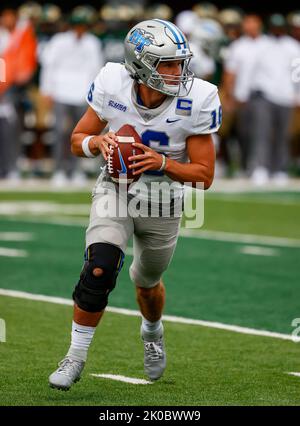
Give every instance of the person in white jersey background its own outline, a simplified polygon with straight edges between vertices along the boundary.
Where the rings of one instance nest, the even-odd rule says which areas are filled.
[[[223,90],[225,95],[223,101],[223,106],[228,110],[233,109],[236,114],[236,128],[240,151],[240,157],[241,167],[244,172],[248,172],[248,164],[251,140],[251,129],[253,125],[251,113],[250,102],[251,87],[253,75],[253,64],[256,60],[256,53],[265,40],[267,36],[262,33],[263,22],[259,15],[249,14],[244,16],[242,21],[243,35],[231,43],[226,56],[226,60],[224,65],[223,84]]]
[[[144,371],[152,381],[160,379],[166,367],[166,352],[164,344],[164,330],[161,318],[165,301],[165,289],[161,276],[169,265],[176,246],[180,224],[181,215],[160,215],[156,217],[101,217],[98,213],[97,206],[104,196],[113,198],[112,181],[104,164],[111,150],[110,145],[117,146],[118,139],[115,133],[124,123],[132,125],[141,137],[143,144],[137,144],[145,153],[130,158],[137,161],[132,165],[135,173],[141,175],[140,179],[130,187],[129,193],[147,203],[153,194],[152,182],[164,182],[174,185],[170,204],[177,205],[182,201],[184,181],[195,184],[202,182],[205,189],[209,188],[213,180],[215,156],[212,134],[217,131],[221,123],[221,107],[216,86],[193,76],[188,66],[192,55],[186,37],[175,25],[167,21],[156,19],[141,22],[131,29],[125,39],[125,64],[108,63],[103,67],[91,86],[87,96],[88,108],[72,133],[72,151],[76,156],[98,157],[104,166],[95,186],[89,224],[86,234],[86,257],[79,281],[73,293],[74,307],[71,344],[66,356],[60,363],[58,369],[49,376],[50,387],[68,390],[80,377],[94,333],[108,302],[108,295],[115,287],[118,274],[123,264],[125,250],[129,240],[133,235],[133,259],[129,272],[136,289],[137,300],[142,316],[141,335],[144,346]],[[143,187],[143,191],[134,191],[138,186]],[[101,134],[108,125],[109,131]]]
[[[75,125],[86,109],[85,96],[91,80],[104,62],[102,46],[97,37],[87,31],[93,20],[92,12],[86,6],[79,6],[73,9],[70,18],[70,31],[61,32],[54,35],[44,48],[41,58],[40,90],[47,104],[53,107],[55,118],[54,130],[55,134],[54,154],[55,168],[51,183],[56,187],[62,187],[70,182],[79,185],[84,185],[86,180],[77,158],[72,155],[69,148],[69,135]]]
[[[249,168],[253,182],[259,185],[264,184],[271,178],[278,185],[288,185],[288,167],[290,162],[289,141],[289,135],[293,108],[299,104],[299,83],[293,80],[293,61],[300,56],[300,43],[287,34],[287,23],[283,15],[273,13],[268,20],[268,33],[256,48],[255,60],[252,64],[251,74],[250,112],[253,122],[251,137],[251,151],[249,157]]]

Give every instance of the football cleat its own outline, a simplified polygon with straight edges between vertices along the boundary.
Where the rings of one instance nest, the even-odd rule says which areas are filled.
[[[143,331],[141,327],[141,333],[142,339],[144,343],[144,369],[145,373],[149,378],[152,381],[158,380],[163,374],[166,367],[166,353],[164,347],[163,328],[161,334],[158,338],[151,338],[151,336]]]
[[[59,368],[49,376],[49,383],[50,387],[55,388],[61,390],[69,390],[73,383],[75,383],[80,380],[80,376],[85,364],[85,361],[79,361],[73,360],[66,356],[59,364]]]

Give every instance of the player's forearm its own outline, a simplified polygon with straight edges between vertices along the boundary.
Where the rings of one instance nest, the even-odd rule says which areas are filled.
[[[196,183],[204,183],[204,189],[208,189],[211,185],[213,181],[214,173],[214,165],[210,165],[194,163],[180,163],[167,157],[166,162],[166,166],[164,170],[164,173],[174,180],[178,181],[182,183],[192,183],[194,188],[196,185]]]
[[[73,133],[71,137],[71,150],[73,154],[79,157],[86,157],[85,153],[83,152],[82,145],[83,140],[90,135],[83,133]],[[96,146],[96,135],[89,140],[88,145],[89,149],[92,154],[96,156],[100,154],[100,151],[98,147],[98,143]]]

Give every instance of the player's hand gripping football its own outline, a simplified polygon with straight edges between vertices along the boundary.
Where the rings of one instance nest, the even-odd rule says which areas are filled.
[[[96,148],[97,147],[100,150],[105,160],[106,162],[107,160],[108,155],[112,153],[110,146],[111,145],[118,148],[117,137],[115,133],[111,131],[103,135],[98,136],[94,138],[93,138],[92,142]]]
[[[163,158],[161,154],[155,151],[149,147],[143,144],[139,143],[132,143],[133,146],[142,149],[144,152],[144,154],[135,155],[128,158],[129,161],[135,161],[135,163],[128,166],[132,169],[134,169],[133,174],[136,175],[140,174],[148,170],[159,170],[161,167]]]

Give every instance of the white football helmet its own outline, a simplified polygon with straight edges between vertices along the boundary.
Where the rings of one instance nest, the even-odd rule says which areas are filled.
[[[222,42],[225,36],[222,26],[216,21],[211,19],[202,19],[198,18],[198,21],[194,27],[193,31],[191,35],[191,42],[198,43],[207,54],[214,59],[218,59],[219,50]]]
[[[152,19],[140,23],[136,25],[130,30],[125,39],[125,65],[131,76],[139,82],[144,84],[149,87],[168,95],[176,97],[181,96],[186,96],[190,91],[193,83],[194,75],[189,68],[189,62],[193,55],[190,50],[188,42],[182,31],[171,22],[159,19]],[[173,61],[176,60],[182,60],[182,68],[180,77],[158,73],[157,68],[160,63],[164,61]]]

